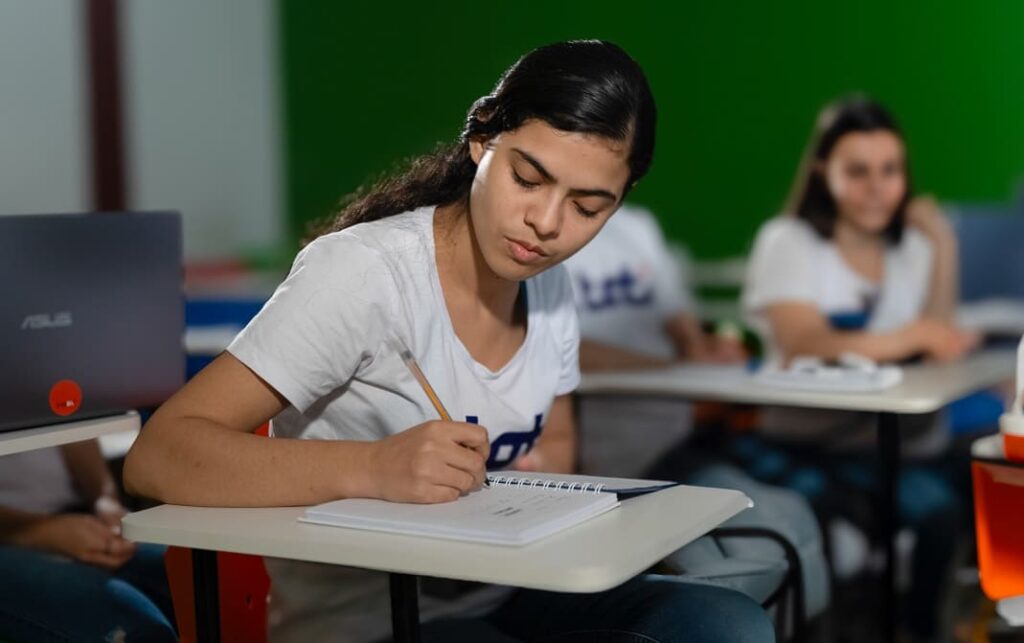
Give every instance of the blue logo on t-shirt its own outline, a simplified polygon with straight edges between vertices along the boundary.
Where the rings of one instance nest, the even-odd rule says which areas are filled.
[[[625,267],[619,274],[605,278],[599,282],[593,282],[584,275],[577,276],[582,302],[585,307],[593,312],[621,305],[637,307],[650,306],[654,300],[654,288],[649,284],[645,290],[638,290],[643,285],[629,268]]]
[[[537,414],[535,417],[533,430],[528,432],[508,432],[504,433],[491,443],[490,454],[487,463],[487,470],[502,468],[508,465],[520,456],[528,452],[533,446],[536,440],[540,435],[543,427],[542,414]],[[466,416],[466,423],[479,424],[479,416]]]
[[[830,314],[827,318],[833,329],[844,331],[854,331],[866,329],[870,319],[870,314],[865,311],[854,311]]]
[[[865,293],[861,295],[861,308],[858,310],[848,310],[833,313],[827,316],[829,323],[835,330],[848,331],[855,331],[867,329],[877,303],[877,297],[872,294]]]

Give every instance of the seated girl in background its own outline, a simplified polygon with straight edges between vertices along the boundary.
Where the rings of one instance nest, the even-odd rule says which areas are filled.
[[[573,41],[542,47],[524,56],[503,75],[492,93],[473,103],[458,142],[415,160],[406,172],[376,186],[347,204],[330,231],[306,246],[272,299],[222,354],[155,413],[128,456],[125,481],[137,492],[169,502],[219,506],[309,505],[349,496],[424,503],[451,501],[482,484],[487,468],[504,468],[534,448],[541,470],[566,471],[572,468],[575,444],[569,393],[577,386],[579,334],[569,280],[561,263],[594,237],[652,163],[655,135],[655,103],[642,70],[620,47],[600,41]],[[518,590],[480,619],[426,626],[425,639],[444,641],[772,641],[772,626],[758,604],[735,591],[688,585],[671,578],[643,576],[603,593],[588,595]],[[271,635],[277,641],[355,641],[383,639],[390,630],[386,574],[363,570],[268,559],[272,582]],[[392,346],[392,335],[406,343],[456,422],[438,421],[431,403]],[[272,417],[272,440],[252,433]]]
[[[151,641],[155,643],[177,642],[171,598],[164,566],[162,546],[134,543],[121,537],[120,520],[125,514],[115,482],[96,440],[0,456],[0,641]]]
[[[708,334],[702,329],[684,266],[683,256],[671,248],[652,212],[625,203],[587,246],[564,263],[574,284],[581,333],[580,366],[583,372],[667,367],[679,363],[742,363],[746,352],[738,338]],[[693,431],[690,403],[683,400],[645,396],[583,396],[579,402],[580,464],[583,474],[680,480],[686,484],[742,490],[755,504],[721,526],[726,527],[751,527],[772,530],[790,542],[799,553],[806,597],[805,616],[812,617],[823,612],[829,602],[829,581],[820,530],[813,512],[801,494],[761,483],[709,450],[696,446],[688,439]],[[741,591],[762,603],[778,590],[790,566],[780,545],[762,538],[724,538],[704,536],[668,557],[668,567],[693,578]]]
[[[956,242],[950,225],[932,199],[912,196],[904,138],[893,118],[877,103],[857,97],[824,108],[795,182],[786,213],[763,224],[754,244],[742,299],[750,323],[764,338],[768,359],[787,361],[799,355],[834,359],[849,351],[880,361],[897,361],[917,357],[946,361],[962,357],[977,344],[977,336],[957,328],[952,321],[957,302],[958,264]],[[821,512],[850,515],[850,489],[873,490],[877,482],[874,463],[875,415],[866,413],[770,408],[762,414],[764,434],[791,447],[783,452],[739,444],[739,452],[756,476],[803,491]],[[924,638],[935,635],[937,604],[956,541],[958,508],[956,491],[935,461],[948,448],[949,433],[940,415],[915,416],[900,425],[904,456],[912,459],[899,479],[900,518],[916,532],[912,589],[907,605],[910,632]],[[834,460],[822,457],[822,451],[836,455]]]

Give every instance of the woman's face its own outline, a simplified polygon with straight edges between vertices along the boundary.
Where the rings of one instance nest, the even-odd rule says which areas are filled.
[[[470,214],[477,242],[486,263],[497,276],[510,280],[523,280],[567,259],[592,239],[619,205],[629,174],[626,144],[591,135],[559,131],[541,120],[530,120],[514,131],[505,132],[486,142],[470,142],[470,152],[478,167],[470,194]]]
[[[839,220],[869,234],[881,234],[892,220],[906,191],[904,144],[896,134],[886,129],[867,132],[851,132],[840,137],[822,167],[828,188],[837,205]]]

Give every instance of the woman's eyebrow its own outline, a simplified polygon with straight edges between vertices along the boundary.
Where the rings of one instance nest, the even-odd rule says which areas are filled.
[[[557,183],[557,181],[551,173],[544,167],[542,163],[528,153],[518,148],[511,148],[511,150],[517,154],[534,168],[546,181]],[[573,195],[582,196],[594,196],[606,198],[614,201],[618,201],[618,196],[612,192],[604,189],[596,188],[572,188],[568,191]]]

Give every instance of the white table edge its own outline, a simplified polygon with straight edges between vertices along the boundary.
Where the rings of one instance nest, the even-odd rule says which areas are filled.
[[[106,435],[140,429],[140,416],[135,410],[121,414],[35,427],[0,433],[0,456],[84,441]]]
[[[737,496],[727,505],[723,504],[701,524],[695,524],[673,534],[666,534],[655,543],[649,543],[646,556],[629,558],[627,562],[598,559],[592,564],[571,569],[561,569],[555,577],[525,578],[523,569],[513,568],[498,572],[476,568],[466,572],[447,569],[440,573],[432,560],[423,564],[391,565],[382,561],[367,564],[336,560],[302,551],[299,542],[276,543],[278,557],[311,562],[352,566],[377,571],[439,577],[543,590],[577,593],[596,592],[614,587],[642,572],[672,552],[711,530],[749,506],[749,499],[740,492],[732,491]],[[212,542],[209,534],[190,528],[187,524],[177,525],[170,531],[166,527],[147,524],[143,515],[150,509],[126,516],[122,521],[124,537],[140,542],[263,556],[268,556],[266,538],[246,538],[244,534],[232,537],[229,545],[222,541]],[[524,548],[498,545],[482,545],[494,552],[520,553]],[[363,530],[298,523],[300,529],[342,529],[349,532],[359,532]],[[303,507],[274,509],[293,520],[303,511]],[[589,521],[563,532],[571,537],[571,532],[587,525]],[[395,536],[391,534],[379,534],[382,538]],[[607,513],[592,520],[597,523]],[[163,505],[153,509],[160,510],[171,505]],[[456,546],[464,544],[453,541],[447,541]],[[465,543],[475,549],[482,546]],[[543,544],[546,538],[533,544]]]
[[[674,371],[690,371],[690,375],[698,374],[705,368],[710,374],[713,370],[698,366],[685,366],[667,370],[648,370],[625,372],[605,372],[584,374],[577,392],[580,396],[628,395],[666,397],[750,404],[918,415],[937,411],[964,394],[990,386],[1012,376],[1014,371],[1015,351],[1008,349],[988,349],[971,356],[961,364],[908,367],[908,378],[916,378],[922,369],[964,368],[981,370],[971,386],[957,388],[956,394],[942,395],[916,391],[908,398],[907,381],[890,389],[877,392],[833,392],[779,388],[761,385],[752,378],[743,378],[743,389],[724,387],[717,384],[672,381],[668,376]],[[736,375],[743,373],[742,369],[736,368]]]

